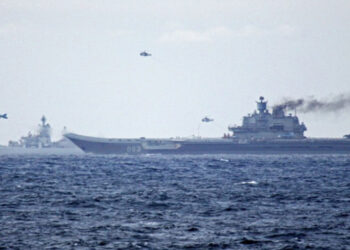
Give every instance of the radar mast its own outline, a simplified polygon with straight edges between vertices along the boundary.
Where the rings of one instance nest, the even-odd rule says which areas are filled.
[[[257,102],[257,109],[259,112],[259,114],[261,114],[265,113],[267,105],[267,101],[264,101],[264,97],[262,96],[261,95],[259,99],[260,101],[261,102]]]

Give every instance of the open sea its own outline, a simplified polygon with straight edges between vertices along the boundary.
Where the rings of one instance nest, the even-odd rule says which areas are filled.
[[[158,156],[154,155],[145,156],[41,155],[1,155],[0,160],[0,249],[350,249],[350,155],[257,155]]]

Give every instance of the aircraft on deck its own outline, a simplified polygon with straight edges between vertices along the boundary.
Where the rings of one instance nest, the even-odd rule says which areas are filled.
[[[144,51],[140,53],[140,56],[149,57],[147,56],[152,56],[152,54],[148,53],[145,51]]]
[[[0,114],[0,119],[3,118],[4,119],[8,119],[6,112],[5,114]]]
[[[205,122],[211,122],[215,120],[213,119],[212,119],[206,116],[207,117],[205,117],[200,121]]]

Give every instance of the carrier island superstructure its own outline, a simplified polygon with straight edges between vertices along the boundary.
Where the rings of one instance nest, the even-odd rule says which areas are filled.
[[[233,132],[233,138],[238,139],[260,140],[269,139],[285,138],[296,139],[305,139],[304,133],[306,130],[306,126],[302,123],[300,123],[298,117],[291,114],[290,113],[287,117],[282,106],[274,106],[272,115],[267,108],[267,103],[264,99],[264,97],[260,97],[260,101],[257,104],[257,110],[252,115],[244,116],[242,126],[229,127],[229,130]]]
[[[262,96],[257,103],[257,110],[247,116],[243,117],[243,122],[241,126],[231,126],[227,128],[232,133],[226,134],[221,138],[190,138],[148,139],[142,137],[138,139],[104,138],[86,136],[70,133],[64,135],[86,153],[111,154],[243,154],[245,153],[258,154],[309,153],[325,154],[342,153],[350,153],[350,139],[341,139],[307,138],[303,135],[307,128],[304,124],[300,122],[297,116],[291,114],[285,115],[285,109],[281,106],[275,106],[271,114],[267,108],[267,103]]]

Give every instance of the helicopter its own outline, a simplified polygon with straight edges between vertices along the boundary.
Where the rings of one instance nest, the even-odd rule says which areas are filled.
[[[211,122],[215,120],[213,119],[212,119],[206,116],[207,117],[202,118],[202,120],[200,121],[205,122]]]
[[[151,56],[153,55],[145,51],[144,51],[140,53],[140,56],[149,57],[147,56]]]
[[[0,119],[3,118],[4,119],[8,119],[8,117],[6,113],[4,114],[0,114]]]

